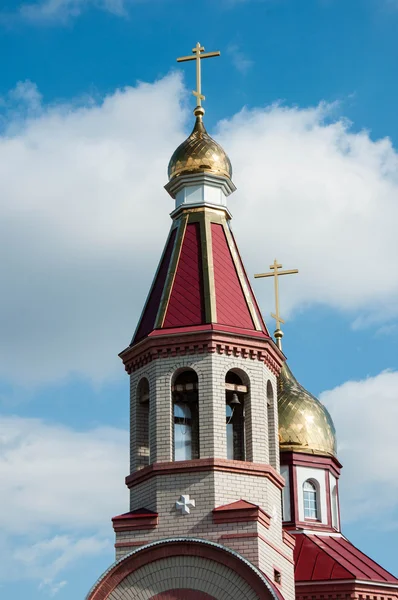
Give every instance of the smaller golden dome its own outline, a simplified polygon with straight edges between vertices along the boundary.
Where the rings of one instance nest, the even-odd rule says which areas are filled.
[[[204,126],[202,118],[202,114],[197,112],[195,125],[192,132],[188,138],[176,149],[171,158],[168,167],[168,175],[170,180],[175,177],[187,174],[207,172],[231,178],[232,174],[232,167],[229,159],[222,147],[209,136]]]
[[[325,455],[336,456],[336,434],[333,422],[329,413],[323,404],[298,383],[287,364],[284,362],[278,381],[278,402],[280,450]]]

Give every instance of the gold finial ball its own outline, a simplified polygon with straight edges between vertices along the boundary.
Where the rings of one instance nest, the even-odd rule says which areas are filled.
[[[202,118],[205,112],[202,106],[197,106],[194,111],[196,118],[195,125],[192,132],[188,138],[176,149],[171,158],[168,167],[168,175],[170,180],[175,177],[185,174],[193,174],[206,172],[225,177],[232,178],[232,168],[231,163],[227,155],[223,149],[206,131]]]
[[[205,109],[201,106],[196,106],[193,112],[196,117],[203,117],[205,113]]]
[[[281,329],[276,329],[274,332],[274,334],[275,338],[279,339],[283,338],[284,333],[283,332]]]

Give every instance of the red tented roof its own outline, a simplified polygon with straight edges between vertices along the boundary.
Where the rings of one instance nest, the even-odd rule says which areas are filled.
[[[206,326],[225,328],[232,333],[243,332],[243,334],[269,338],[233,237],[226,220],[213,215],[216,222],[212,221],[212,217],[203,212],[183,215],[174,224],[131,346],[148,336],[158,333],[184,332],[188,329]]]
[[[212,223],[212,241],[216,303],[217,322],[226,325],[231,325],[247,329],[253,329],[254,325],[249,310],[242,288],[225,234],[222,224]]]
[[[391,574],[341,536],[326,536],[302,534],[297,534],[294,553],[295,569],[295,578],[296,582],[340,580],[352,579],[373,582],[398,584],[398,579]]]
[[[170,235],[154,281],[138,327],[134,337],[134,343],[138,342],[149,334],[154,328],[155,323],[167,275],[176,235],[176,229],[174,229]]]
[[[199,325],[205,322],[203,290],[202,264],[199,223],[192,223],[187,225],[180,256],[170,298],[163,325],[164,328]]]

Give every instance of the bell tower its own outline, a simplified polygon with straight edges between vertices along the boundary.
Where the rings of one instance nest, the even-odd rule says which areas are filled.
[[[155,276],[131,343],[120,355],[130,379],[130,472],[125,480],[131,494],[129,512],[113,518],[117,562],[91,592],[88,599],[112,598],[219,599],[294,598],[293,538],[282,526],[282,491],[284,484],[279,465],[277,379],[284,361],[284,356],[267,331],[242,262],[231,227],[227,198],[235,189],[230,160],[221,146],[210,137],[203,124],[200,60],[220,53],[207,53],[198,43],[192,55],[178,60],[196,60],[197,78],[195,121],[192,132],[173,154],[168,167],[169,183],[164,187],[175,202],[171,226]],[[140,583],[141,573],[150,573],[149,584]]]

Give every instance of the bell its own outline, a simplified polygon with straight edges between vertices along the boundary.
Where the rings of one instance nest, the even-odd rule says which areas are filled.
[[[232,397],[229,403],[231,407],[232,406],[236,406],[241,404],[237,394],[235,391],[232,395]]]

